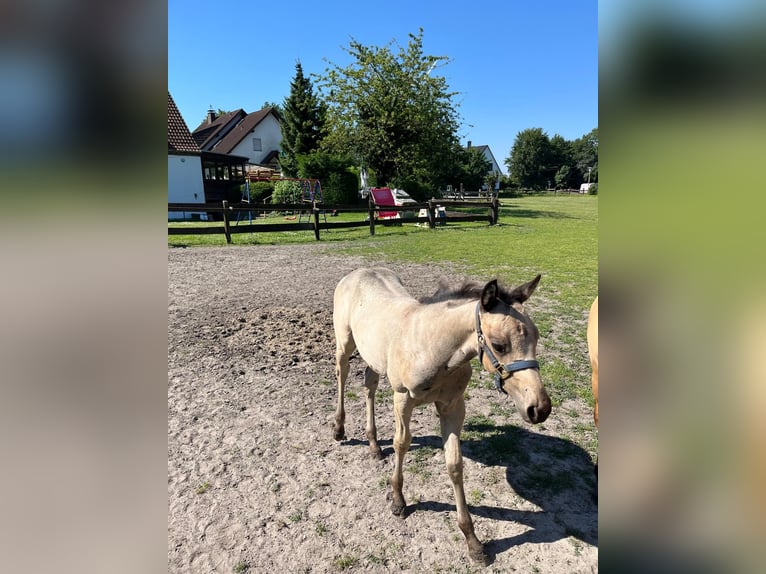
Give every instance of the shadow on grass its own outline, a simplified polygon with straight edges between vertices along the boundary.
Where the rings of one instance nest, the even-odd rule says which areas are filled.
[[[499,216],[501,222],[507,218],[539,218],[562,219],[579,219],[579,218],[560,212],[526,209],[519,209],[511,207],[501,208]]]
[[[517,536],[485,541],[485,551],[491,563],[501,553],[517,545],[527,543],[551,543],[571,536],[590,545],[598,545],[598,511],[595,499],[597,486],[589,453],[569,440],[543,435],[513,425],[469,424],[465,426],[461,447],[464,457],[489,466],[505,466],[505,476],[509,487],[520,497],[534,504],[541,510],[523,510],[482,505],[469,505],[470,514],[494,520],[511,521],[525,525],[530,528]],[[407,506],[404,517],[418,511],[455,512],[455,504],[433,501],[422,501]],[[442,439],[437,436],[413,437],[411,452],[421,448],[442,448]],[[392,440],[381,440],[379,443],[386,457],[393,454]],[[351,440],[345,443],[367,445],[367,441]]]

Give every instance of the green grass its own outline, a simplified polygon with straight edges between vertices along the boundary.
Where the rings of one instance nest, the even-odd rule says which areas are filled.
[[[302,511],[296,511],[288,516],[288,518],[291,522],[295,523],[301,521],[303,517],[303,515]]]
[[[357,564],[359,558],[349,555],[344,555],[335,559],[334,564],[338,570],[345,570],[350,568]]]
[[[410,450],[409,454],[411,458],[409,465],[406,467],[409,472],[419,477],[423,484],[431,478],[431,473],[429,469],[429,461],[435,456],[439,449],[428,446],[423,446],[419,448]]]

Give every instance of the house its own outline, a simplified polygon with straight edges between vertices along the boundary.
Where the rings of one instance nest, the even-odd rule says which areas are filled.
[[[200,149],[189,130],[169,92],[168,93],[168,203],[187,203],[192,204],[199,203],[203,207],[206,202],[202,174],[202,154]],[[206,219],[206,213],[201,212],[168,212],[168,219],[185,219],[190,217],[198,219]]]
[[[168,93],[168,203],[197,203],[220,207],[223,200],[227,200],[231,203],[239,202],[242,197],[242,190],[245,180],[247,157],[202,150],[185,123],[170,93]],[[168,212],[169,219],[196,219],[221,218],[220,213],[210,214],[203,212]]]
[[[208,110],[207,118],[191,133],[203,152],[208,152],[245,157],[250,164],[279,170],[279,154],[282,138],[279,115],[273,107],[269,107],[249,114],[240,109],[219,116],[212,110]]]
[[[500,166],[495,159],[488,145],[472,146],[472,142],[468,140],[467,145],[467,150],[472,148],[481,152],[485,159],[490,162],[491,166],[490,172],[498,173],[498,177],[495,186],[495,190],[499,190],[500,185],[499,176],[502,172]]]

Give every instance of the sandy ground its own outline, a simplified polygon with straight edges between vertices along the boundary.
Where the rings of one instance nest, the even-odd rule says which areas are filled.
[[[405,460],[404,493],[409,506],[404,520],[390,513],[387,481],[392,469],[393,413],[387,380],[381,381],[376,415],[384,461],[370,460],[364,432],[363,361],[353,357],[346,401],[346,442],[335,443],[331,429],[335,400],[332,292],[339,278],[366,261],[322,253],[325,246],[245,246],[222,248],[168,248],[168,564],[169,572],[467,572],[531,572],[572,573],[597,571],[598,537],[592,455],[566,437],[573,413],[579,413],[581,427],[592,426],[592,414],[584,404],[562,404],[541,427],[525,424],[510,403],[482,385],[469,390],[464,438],[465,488],[477,533],[492,561],[485,568],[470,561],[457,523],[452,488],[445,469],[437,418],[432,405],[415,411],[412,422],[413,444]],[[390,264],[415,296],[432,293],[440,276],[450,275],[450,270],[434,266]],[[565,408],[570,417],[556,417]]]

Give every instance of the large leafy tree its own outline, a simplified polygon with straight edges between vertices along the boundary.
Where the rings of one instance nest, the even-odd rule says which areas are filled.
[[[590,167],[590,181],[595,183],[598,179],[598,147],[599,143],[598,136],[598,128],[594,128],[591,132],[571,142],[573,166],[577,170],[582,182],[588,181],[588,172]]]
[[[453,98],[456,94],[448,90],[446,79],[433,73],[435,69],[448,64],[447,56],[432,56],[424,53],[422,28],[417,35],[410,34],[407,46],[395,49],[393,41],[384,47],[366,46],[353,39],[345,50],[353,61],[344,67],[331,63],[316,83],[328,106],[328,134],[322,145],[331,151],[349,155],[362,165],[375,171],[379,185],[397,185],[411,190],[413,185],[433,188],[444,182],[453,173],[460,147],[457,134],[460,123]]]
[[[522,188],[545,189],[549,181],[553,180],[557,168],[554,164],[554,155],[549,136],[540,128],[529,128],[518,133],[516,137],[509,156],[505,161],[509,169],[509,174]]]
[[[511,180],[522,188],[541,189],[554,182],[558,188],[575,188],[585,181],[595,182],[598,178],[598,128],[573,141],[569,141],[557,134],[551,138],[540,128],[532,128],[521,131],[517,134],[509,157],[505,160]]]
[[[296,73],[291,83],[290,94],[284,101],[281,111],[281,124],[282,138],[280,164],[285,175],[295,177],[298,173],[298,155],[309,153],[317,149],[324,133],[326,106],[314,92],[313,84],[309,78],[305,76],[301,65],[299,61],[296,65]]]
[[[492,165],[478,149],[474,148],[469,148],[464,151],[462,166],[461,182],[466,190],[478,190],[486,181],[488,173],[492,170]]]
[[[579,182],[577,180],[578,173],[573,167],[575,163],[572,154],[572,142],[557,134],[550,138],[551,154],[551,165],[554,171],[554,181],[557,188],[562,188],[569,189],[577,186]]]

